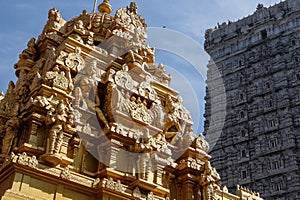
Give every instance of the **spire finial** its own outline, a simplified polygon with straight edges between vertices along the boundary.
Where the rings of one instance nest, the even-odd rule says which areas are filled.
[[[101,13],[105,13],[110,14],[112,11],[112,6],[110,4],[109,0],[103,0],[103,1],[98,7],[99,12]]]
[[[94,0],[93,13],[95,13],[96,12],[97,0]]]

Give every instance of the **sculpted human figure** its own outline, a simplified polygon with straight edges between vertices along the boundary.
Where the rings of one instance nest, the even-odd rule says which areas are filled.
[[[77,127],[76,126],[74,123],[75,115],[71,112],[69,112],[68,115],[66,125],[67,123],[66,128],[70,130],[71,130]]]
[[[127,96],[127,91],[126,94],[124,89],[119,90],[116,86],[115,84],[111,84],[115,86],[110,87],[112,88],[111,104],[114,106],[117,106],[121,112],[128,113],[129,111],[129,105],[128,101],[130,97],[131,96]]]
[[[86,26],[90,25],[91,21],[90,17],[87,10],[83,10],[81,16],[80,14],[79,19],[83,22],[84,26]]]
[[[78,85],[79,86],[75,88],[75,106],[78,106],[84,109],[91,111],[95,111],[98,119],[99,120],[106,126],[104,127],[108,127],[108,122],[103,113],[101,109],[101,102],[99,97],[98,90],[97,85],[98,87],[98,82],[95,76],[96,72],[95,69],[95,65],[91,65],[91,67],[85,69],[85,74],[81,75],[81,77],[79,77]]]
[[[136,3],[135,2],[131,2],[130,4],[129,11],[135,14],[137,14],[138,7]]]
[[[2,154],[9,154],[10,151],[13,145],[13,141],[16,136],[17,136],[18,132],[19,129],[21,125],[21,121],[18,116],[19,109],[19,105],[17,104],[16,104],[13,109],[12,114],[13,112],[13,116],[6,122],[5,127],[5,131],[6,131],[5,135],[3,139]]]
[[[112,94],[114,94],[117,96],[115,97],[117,98],[112,99],[113,105],[116,105],[121,109],[119,110],[125,112],[125,93],[124,88],[123,90],[122,88],[120,92],[115,86],[114,90],[116,91]],[[114,100],[114,99],[115,99],[115,103]]]
[[[88,79],[93,82],[93,85],[97,86],[99,80],[100,82],[100,80],[97,76],[97,62],[98,61],[94,60],[89,64],[88,63],[84,69],[84,73],[87,79]]]
[[[83,22],[80,20],[79,20],[75,22],[73,27],[73,31],[78,34],[84,36],[93,36],[92,32],[89,31],[85,29]]]
[[[92,19],[91,25],[92,25],[91,29],[94,33],[98,33],[100,32],[101,20],[101,15],[97,14],[99,15],[95,15]]]
[[[166,101],[166,109],[168,114],[167,115],[166,121],[166,125],[164,129],[164,133],[165,132],[174,125],[178,132],[179,131],[181,130],[178,117],[178,112],[176,103],[174,101],[170,95],[168,95]]]
[[[52,106],[51,102],[54,96],[57,96],[55,95],[57,94],[53,95],[48,98],[47,98],[44,96],[37,96],[33,101],[33,103],[40,106],[41,107],[47,109],[45,110],[49,110],[53,107]]]
[[[181,96],[180,95],[177,99],[176,106],[176,115],[180,122],[180,124],[182,131],[185,131],[186,127],[187,121],[191,121],[192,119],[189,111],[185,108],[183,104],[183,100]]]
[[[215,180],[212,175],[213,171],[213,168],[211,166],[209,161],[206,161],[204,165],[204,172],[201,176],[200,181],[200,183],[203,187],[203,194],[204,200],[213,200],[215,199],[215,195],[213,186],[215,182]]]
[[[79,83],[79,87],[75,88],[75,105],[80,107],[83,109],[93,111],[94,109],[95,104],[94,99],[94,88],[93,84],[91,84],[89,80],[85,79],[81,79]]]
[[[114,21],[112,19],[113,17],[105,11],[101,12],[100,10],[100,13],[95,13],[91,20],[91,30],[94,34],[95,33],[94,39],[97,41],[101,41],[111,35],[111,31],[110,28],[112,25]]]
[[[69,32],[65,34],[65,36],[69,36],[82,43],[85,42],[91,45],[93,43],[93,39],[94,33],[88,30],[84,27],[84,24],[82,20],[79,20],[75,21]]]
[[[61,100],[57,106],[56,105],[55,113],[52,113],[52,111],[48,111],[46,118],[46,124],[51,126],[50,132],[49,135],[49,141],[48,154],[55,154],[59,153],[61,145],[62,145],[63,137],[63,127],[67,125],[68,114],[66,112],[66,106],[64,102],[62,101]]]
[[[203,134],[202,133],[197,137],[196,142],[196,148],[202,149],[203,150],[207,152],[209,149],[209,144],[204,138]]]
[[[21,98],[21,102],[22,101],[24,100],[26,95],[28,91],[28,86],[27,75],[25,71],[26,70],[21,70],[19,74],[19,78],[17,82],[16,81],[15,89],[14,89],[16,94]]]
[[[93,111],[95,106],[94,99],[94,91],[98,83],[97,77],[95,76],[96,72],[96,62],[92,62],[91,64],[85,65],[85,67],[82,72],[83,73],[78,74],[76,83],[74,84],[78,87],[76,87],[74,92],[75,98],[75,106],[78,106],[84,109],[87,109]]]
[[[138,166],[141,180],[142,179],[147,180],[149,175],[149,172],[151,172],[152,165],[151,160],[150,154],[148,153],[144,153],[140,155],[138,161],[137,160],[138,164]]]
[[[73,90],[74,88],[74,86],[72,78],[71,71],[69,67],[64,67],[65,77],[67,78],[68,82],[68,86],[70,90]]]
[[[48,20],[45,27],[44,26],[43,34],[52,33],[57,31],[61,28],[62,24],[62,18],[58,10],[54,8],[53,8],[49,10],[48,15]]]
[[[180,113],[178,101],[173,99],[169,94],[166,98],[166,109],[167,113],[166,118],[164,125],[163,132],[164,133],[167,140],[168,141],[172,144],[176,143],[176,142],[181,136],[184,130],[182,127],[181,121],[182,121],[180,117],[181,116]],[[185,123],[184,125],[183,127],[185,127]]]
[[[152,104],[151,108],[150,109],[152,114],[153,122],[152,124],[157,127],[162,128],[164,122],[165,114],[165,113],[161,104],[161,101],[157,99],[158,100],[155,100]]]
[[[114,105],[117,105],[120,110],[121,111],[125,113],[129,113],[130,109],[131,102],[130,99],[130,93],[128,91],[124,91],[124,89],[120,89],[122,90],[120,91],[117,89],[115,89],[117,93],[115,94],[117,94],[117,98],[112,97],[112,102],[114,102],[113,106]]]
[[[127,91],[125,94],[125,99],[124,110],[125,112],[129,112],[130,107],[131,103],[130,96],[130,92]]]
[[[48,71],[46,74],[46,78],[48,81],[48,85],[50,82],[54,86],[58,87],[64,90],[73,90],[74,87],[73,82],[71,75],[70,68],[56,65],[57,66],[53,67],[52,71]]]

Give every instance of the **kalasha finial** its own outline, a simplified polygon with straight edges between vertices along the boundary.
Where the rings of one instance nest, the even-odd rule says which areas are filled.
[[[110,14],[112,11],[112,6],[110,4],[109,0],[103,0],[103,1],[98,7],[99,12],[101,13],[105,13]]]

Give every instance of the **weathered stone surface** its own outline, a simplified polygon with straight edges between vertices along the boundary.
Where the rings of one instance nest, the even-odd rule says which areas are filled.
[[[299,156],[299,86],[299,27],[300,6],[299,1],[285,0],[269,8],[259,5],[254,13],[236,22],[224,23],[215,28],[206,31],[205,49],[211,55],[211,61],[208,67],[208,92],[206,96],[205,125],[205,134],[208,138],[212,138],[215,132],[221,131],[221,135],[211,140],[218,140],[210,152],[212,156],[212,163],[216,168],[230,190],[235,189],[235,182],[260,192],[267,199],[299,199]],[[217,98],[222,92],[217,90],[224,84],[226,96],[226,101]],[[222,119],[223,109],[218,109],[216,105],[225,104],[226,114],[223,121],[217,119]],[[222,78],[222,82],[216,85],[216,79]],[[224,126],[217,126],[225,121]]]

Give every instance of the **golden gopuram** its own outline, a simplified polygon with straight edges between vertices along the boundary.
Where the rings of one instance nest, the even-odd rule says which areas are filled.
[[[112,15],[112,8],[108,0],[104,0],[99,6],[97,13],[89,13],[85,10],[78,16],[66,22],[57,9],[49,9],[48,20],[40,36],[29,40],[27,47],[19,56],[19,61],[14,65],[17,82],[10,82],[6,93],[0,97],[0,199],[27,200],[41,199],[46,200],[101,200],[175,200],[261,200],[259,194],[237,185],[237,195],[229,194],[226,186],[222,186],[219,174],[210,164],[209,145],[203,136],[194,134],[192,127],[193,123],[189,112],[184,106],[178,92],[170,87],[171,76],[167,74],[163,64],[155,64],[154,48],[149,47],[146,42],[147,34],[147,26],[144,19],[138,14],[136,3],[132,2],[128,7],[119,9]]]

